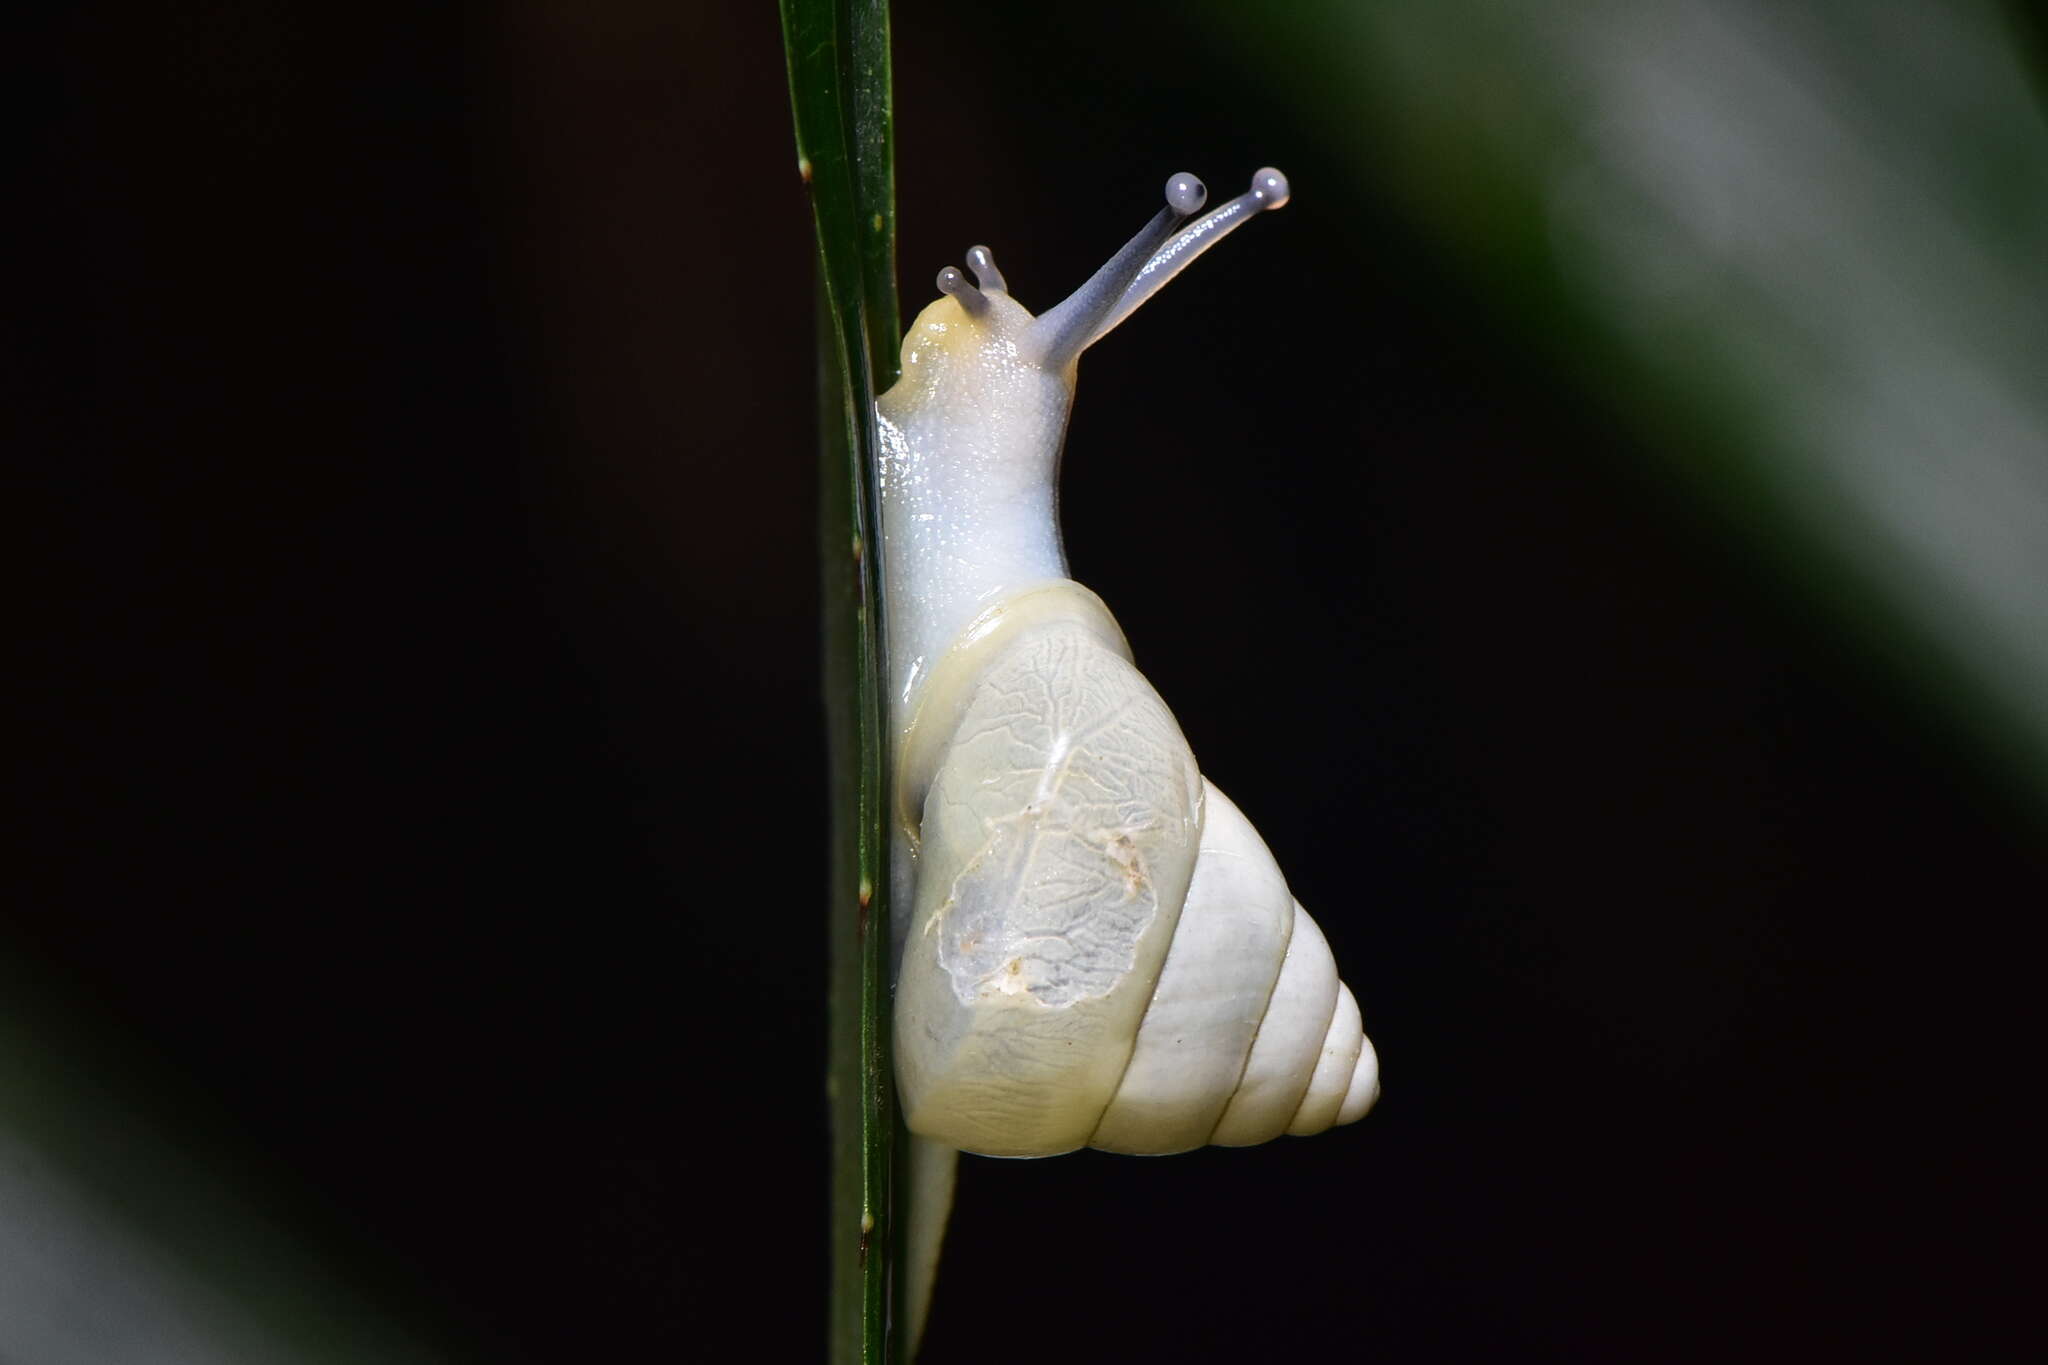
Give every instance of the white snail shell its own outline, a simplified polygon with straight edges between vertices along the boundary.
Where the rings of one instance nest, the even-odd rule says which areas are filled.
[[[1085,1147],[1160,1154],[1314,1132],[1362,1117],[1379,1094],[1377,1060],[1326,944],[1247,819],[1201,774],[1171,712],[1135,666],[1121,630],[1095,594],[1068,579],[1056,515],[1055,479],[1079,354],[1224,233],[1287,197],[1285,177],[1264,169],[1247,193],[1189,222],[1207,194],[1191,175],[1168,181],[1166,209],[1076,295],[1037,319],[1010,297],[986,247],[968,253],[977,285],[950,268],[904,340],[902,380],[878,401],[897,795],[895,1044],[900,1095],[911,1131],[956,1148],[995,1155],[1046,1156]]]

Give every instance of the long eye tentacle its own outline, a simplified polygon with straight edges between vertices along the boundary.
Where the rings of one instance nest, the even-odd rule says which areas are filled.
[[[1201,210],[1208,196],[1203,181],[1186,171],[1170,177],[1165,186],[1165,203],[1158,213],[1121,249],[1069,297],[1037,318],[1032,329],[1047,368],[1059,369],[1071,363],[1098,336],[1108,329],[1101,321],[1118,302],[1140,268],[1169,242],[1189,216]]]
[[[1175,187],[1187,180],[1200,192],[1200,183],[1191,176],[1177,176],[1168,185],[1169,206],[1071,297],[1038,319],[1033,329],[1038,335],[1047,367],[1071,365],[1081,352],[1110,332],[1156,292],[1212,246],[1261,211],[1283,207],[1291,194],[1285,175],[1270,166],[1255,172],[1248,190],[1182,227],[1176,211]],[[1202,190],[1187,211],[1198,209],[1207,193]]]

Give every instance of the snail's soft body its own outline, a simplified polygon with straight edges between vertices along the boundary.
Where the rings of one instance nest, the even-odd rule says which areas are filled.
[[[1263,170],[1247,193],[1196,219],[1205,191],[1188,175],[1168,182],[1168,207],[1074,297],[1036,318],[1011,298],[985,247],[969,252],[978,287],[950,268],[902,344],[903,378],[877,403],[882,459],[883,560],[896,749],[895,1034],[899,1088],[909,1129],[936,1144],[995,1155],[1044,1157],[1088,1145],[1126,1153],[1162,1153],[1313,1132],[1361,1117],[1378,1095],[1377,1060],[1325,943],[1249,822],[1201,773],[1170,710],[1135,666],[1122,631],[1096,595],[1068,578],[1057,519],[1056,480],[1079,354],[1223,233],[1287,197],[1285,178]]]

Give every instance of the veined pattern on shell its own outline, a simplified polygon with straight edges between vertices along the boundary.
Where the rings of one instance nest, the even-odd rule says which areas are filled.
[[[1152,869],[1186,864],[1199,831],[1199,778],[1170,712],[1128,661],[1087,635],[1048,631],[1021,642],[980,685],[929,800],[932,806],[965,807],[979,822],[985,840],[954,878],[927,931],[938,935],[937,954],[962,1004],[990,994],[1027,994],[1044,1006],[1058,1007],[1107,994],[1131,973],[1139,941],[1161,911]]]

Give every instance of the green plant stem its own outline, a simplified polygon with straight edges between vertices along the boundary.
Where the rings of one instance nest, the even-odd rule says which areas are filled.
[[[832,958],[828,1089],[833,1131],[830,1334],[834,1361],[884,1365],[903,1353],[889,1332],[896,1310],[901,1185],[894,1173],[899,1128],[890,1073],[886,978],[888,907],[883,631],[877,546],[878,500],[874,397],[893,372],[899,336],[894,280],[894,208],[887,9],[884,0],[781,0],[800,175],[810,191],[820,258],[821,585],[825,692],[832,777],[830,936]]]

